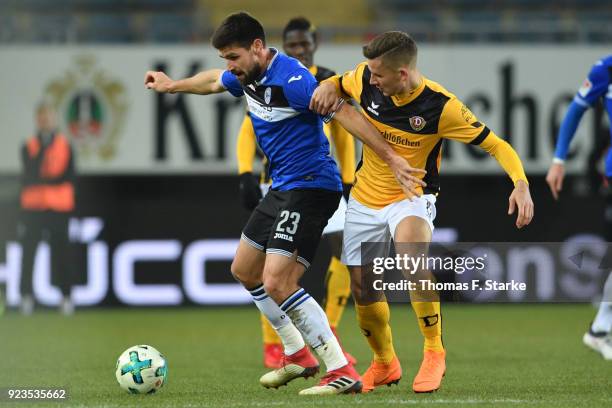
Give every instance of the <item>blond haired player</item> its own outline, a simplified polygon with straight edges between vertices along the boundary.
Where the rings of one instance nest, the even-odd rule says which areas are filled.
[[[323,115],[338,105],[338,96],[345,95],[358,102],[367,118],[379,131],[398,153],[415,167],[426,170],[426,174],[421,176],[426,185],[414,196],[403,191],[387,165],[366,146],[347,208],[342,260],[351,268],[352,289],[355,300],[359,324],[374,354],[373,362],[363,376],[363,392],[368,392],[379,386],[398,382],[403,372],[394,350],[389,322],[389,306],[384,298],[374,301],[362,297],[362,269],[369,261],[361,255],[361,242],[385,242],[388,246],[394,238],[397,254],[410,252],[403,243],[427,243],[431,241],[436,213],[435,204],[439,189],[439,172],[443,141],[449,139],[478,146],[493,156],[512,180],[514,188],[509,198],[509,214],[513,214],[518,208],[517,229],[530,223],[533,216],[533,206],[526,177],[520,159],[512,147],[479,121],[465,105],[439,84],[423,76],[416,67],[417,47],[412,38],[404,32],[394,31],[379,35],[363,48],[363,53],[367,60],[343,75],[333,77],[323,82],[314,93],[309,106]],[[439,302],[435,295],[411,291],[410,296],[424,340],[424,354],[422,363],[413,383],[414,392],[431,392],[439,389],[446,367],[445,359],[446,353],[442,341],[442,322]]]

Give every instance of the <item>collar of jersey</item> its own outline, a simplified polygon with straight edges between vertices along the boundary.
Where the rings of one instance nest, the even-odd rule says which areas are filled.
[[[270,50],[275,53],[274,54],[274,55],[270,61],[266,69],[262,75],[260,80],[256,80],[254,83],[256,86],[263,85],[267,78],[270,72],[273,68],[279,54],[279,51],[275,48],[270,46]]]
[[[421,76],[422,80],[420,85],[416,89],[411,92],[404,94],[390,96],[394,104],[399,107],[407,104],[413,101],[417,97],[421,94],[425,87],[426,79],[422,74]]]

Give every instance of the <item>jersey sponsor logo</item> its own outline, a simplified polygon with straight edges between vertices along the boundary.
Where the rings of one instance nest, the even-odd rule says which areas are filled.
[[[259,102],[249,95],[245,94],[248,106],[248,109],[251,114],[257,118],[269,122],[276,122],[294,117],[300,113],[290,107],[273,107],[267,106]]]
[[[302,79],[302,75],[297,75],[299,76],[292,76],[288,81],[288,83],[290,83],[294,81],[298,81]]]
[[[412,141],[410,140],[406,137],[400,137],[402,136],[392,134],[385,131],[383,131],[382,134],[385,140],[386,140],[394,144],[400,145],[408,147],[420,147],[420,141]]]
[[[271,88],[269,87],[267,87],[264,93],[264,100],[266,104],[269,104],[271,100],[272,92]]]
[[[367,107],[367,110],[372,113],[376,115],[377,116],[379,116],[379,112],[375,109],[377,109],[381,106],[376,104],[372,101],[370,105],[370,106]]]
[[[592,88],[592,84],[590,80],[587,77],[583,83],[581,87],[578,92],[579,95],[584,98],[586,97]]]
[[[409,119],[409,121],[411,126],[413,130],[418,131],[422,130],[425,126],[426,122],[423,117],[419,116],[414,116]]]

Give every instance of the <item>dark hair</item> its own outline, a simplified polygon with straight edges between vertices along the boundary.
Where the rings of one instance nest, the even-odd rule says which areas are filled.
[[[404,32],[398,31],[389,31],[375,37],[368,44],[363,47],[363,55],[368,59],[373,59],[381,57],[385,63],[389,63],[393,65],[399,65],[401,64],[412,65],[416,63],[417,51],[417,45],[410,35]]]
[[[212,40],[212,45],[217,49],[221,49],[233,45],[237,45],[243,48],[249,48],[256,39],[260,39],[265,46],[265,35],[263,27],[256,19],[246,12],[240,12],[229,15],[213,33]]]
[[[284,41],[288,32],[297,30],[302,31],[306,31],[312,34],[314,40],[316,41],[317,34],[316,33],[316,28],[307,18],[303,17],[295,17],[290,20],[284,28],[282,35]]]

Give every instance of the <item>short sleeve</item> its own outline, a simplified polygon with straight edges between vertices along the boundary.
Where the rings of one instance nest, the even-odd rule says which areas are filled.
[[[226,89],[235,97],[240,97],[244,95],[244,90],[243,92],[242,86],[237,77],[227,70],[225,70],[220,77],[220,84]]]
[[[304,112],[308,111],[311,98],[318,84],[313,75],[307,69],[298,69],[293,74],[288,76],[284,83],[283,88],[285,96],[290,106],[294,109],[300,112]]]
[[[598,61],[592,68],[589,74],[578,91],[574,99],[575,102],[584,107],[590,107],[601,97],[606,93],[610,84],[610,75],[606,67],[602,61]]]

